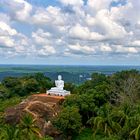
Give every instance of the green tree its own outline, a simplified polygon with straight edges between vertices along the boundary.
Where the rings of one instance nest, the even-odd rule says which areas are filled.
[[[118,72],[114,74],[109,78],[111,94],[110,93],[110,98],[112,102],[112,103],[116,103],[118,104],[122,103],[126,101],[126,99],[129,100],[129,104],[133,104],[139,100],[140,98],[140,94],[139,96],[140,90],[140,83],[139,85],[140,79],[140,75],[138,71],[134,70],[130,70],[128,71],[124,71]]]
[[[104,134],[104,136],[109,136],[109,137],[114,134],[117,134],[121,128],[121,126],[117,122],[113,120],[111,115],[112,107],[108,104],[106,104],[100,108],[97,113],[97,116],[91,118],[88,122],[93,128],[94,135],[100,134]]]
[[[0,85],[0,99],[5,99],[9,97],[10,96],[9,91],[6,87],[1,84]]]
[[[30,77],[35,79],[39,84],[40,90],[41,93],[45,93],[46,91],[46,89],[50,89],[53,85],[53,84],[50,78],[46,77],[43,73],[35,73],[35,74],[30,76]]]
[[[23,138],[24,140],[25,137],[29,139],[29,140],[33,138],[31,137],[35,137],[33,136],[35,135],[39,137],[41,137],[40,131],[36,124],[35,125],[35,120],[33,119],[31,115],[27,114],[24,116],[23,117],[19,125],[20,134]]]
[[[15,95],[19,95],[22,90],[22,84],[19,78],[13,77],[7,77],[3,79],[2,84],[3,85],[11,92],[9,92],[10,96],[10,97]]]
[[[31,78],[30,79],[23,81],[22,82],[22,87],[24,90],[25,94],[39,91],[39,84],[35,79]]]
[[[3,140],[18,140],[18,136],[19,132],[18,128],[15,126],[10,125],[6,124],[2,127],[1,127],[0,131],[1,129],[0,135],[0,139]]]
[[[62,110],[54,121],[55,122],[53,122],[56,127],[64,133],[64,135],[68,137],[73,135],[74,134],[79,133],[79,131],[81,127],[82,123],[81,125],[81,117],[79,113],[77,108],[75,107],[65,107],[67,108],[63,108],[63,110]]]
[[[95,107],[96,107],[95,104],[94,100],[93,95],[87,94],[77,95],[73,94],[73,95],[67,97],[64,103],[64,105],[65,107],[70,106],[72,107],[73,106],[78,108],[79,110],[79,112],[82,117],[82,123],[85,124],[86,124],[86,123],[94,113]]]
[[[65,90],[67,90],[71,92],[72,95],[73,93],[74,95],[75,91],[76,86],[72,83],[65,83],[65,87],[64,85]]]

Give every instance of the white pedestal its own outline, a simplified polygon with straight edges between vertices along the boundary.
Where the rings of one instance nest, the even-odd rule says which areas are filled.
[[[58,90],[48,90],[46,93],[46,94],[51,95],[61,96],[65,96],[70,95],[70,91],[62,90],[56,91]]]

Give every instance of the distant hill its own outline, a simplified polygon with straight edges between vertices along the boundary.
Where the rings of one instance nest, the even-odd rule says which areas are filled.
[[[126,70],[135,69],[140,71],[140,66],[68,66],[64,65],[60,66],[50,65],[46,66],[48,65],[0,65],[0,82],[4,77],[11,76],[17,77],[29,74],[36,73],[40,72],[45,74],[48,77],[53,80],[55,80],[59,74],[63,76],[63,79],[67,82],[69,82],[77,84],[83,83],[85,81],[90,79],[90,75],[95,72],[102,73],[107,75],[111,75],[111,74],[116,72],[119,71]]]

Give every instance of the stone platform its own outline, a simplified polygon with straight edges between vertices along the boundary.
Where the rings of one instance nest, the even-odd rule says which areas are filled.
[[[53,91],[49,90],[47,92],[48,95],[59,96],[66,96],[70,95],[70,92],[65,90],[62,91],[61,93],[61,91],[57,92],[59,91],[55,91],[51,90]]]
[[[49,95],[45,93],[41,93],[43,94],[35,94],[30,97],[31,98],[33,98],[33,100],[39,100],[43,101],[47,103],[52,103],[50,104],[54,103],[52,104],[58,104],[59,105],[64,101],[65,97],[63,96]]]

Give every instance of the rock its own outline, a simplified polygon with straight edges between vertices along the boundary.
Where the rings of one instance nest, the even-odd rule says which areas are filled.
[[[40,128],[42,135],[42,136],[47,135],[49,135],[55,138],[59,138],[57,137],[62,133],[60,132],[54,128],[51,122],[51,121],[60,111],[60,106],[64,100],[64,97],[56,96],[52,96],[45,94],[37,94],[29,97],[25,100],[19,104],[14,107],[12,107],[8,108],[5,112],[5,119],[6,123],[12,124],[16,124],[19,123],[22,116],[27,113],[31,114],[36,121],[37,126]]]

